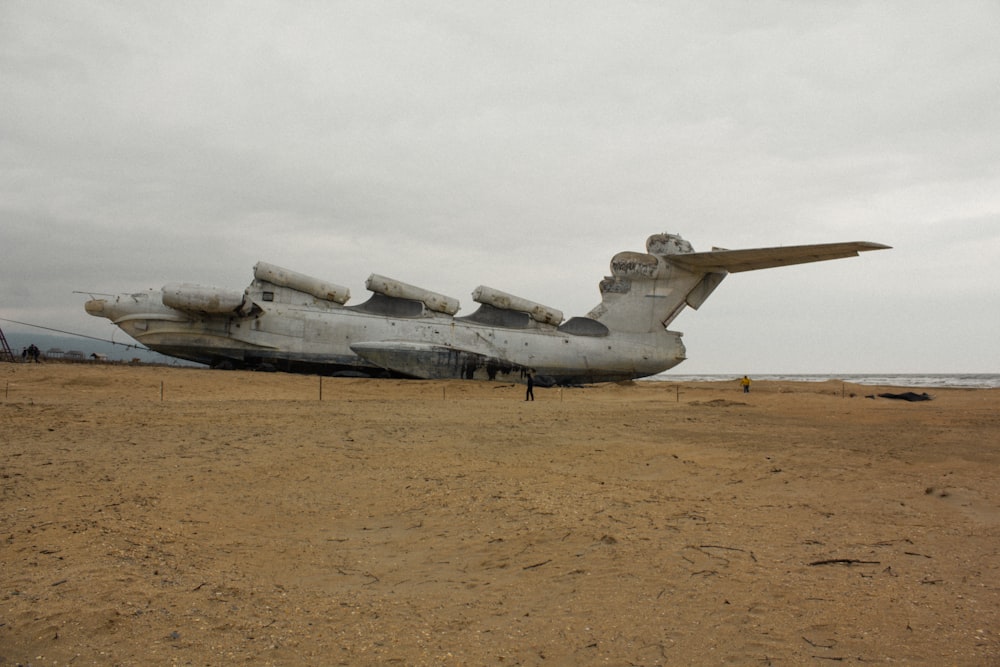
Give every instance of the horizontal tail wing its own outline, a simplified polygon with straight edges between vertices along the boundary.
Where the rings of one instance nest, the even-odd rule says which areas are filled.
[[[844,242],[834,243],[737,250],[716,250],[705,252],[674,254],[665,257],[668,261],[692,272],[723,272],[734,273],[857,256],[861,252],[891,248],[890,246],[871,242]]]

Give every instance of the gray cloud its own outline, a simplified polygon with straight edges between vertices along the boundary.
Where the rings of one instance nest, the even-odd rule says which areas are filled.
[[[484,282],[579,315],[599,301],[597,285],[615,251],[641,248],[650,232],[679,231],[700,249],[854,240],[884,241],[897,249],[840,262],[731,276],[700,312],[687,312],[674,325],[687,333],[688,371],[996,371],[999,330],[1000,160],[995,141],[1000,124],[1000,8],[990,2],[936,3],[476,3],[38,3],[0,6],[0,238],[4,251],[0,316],[93,334],[108,333],[106,322],[87,317],[72,290],[126,291],[179,279],[242,288],[259,258],[350,286],[356,300],[364,298],[363,281],[373,270],[456,296],[469,306],[468,291]]]

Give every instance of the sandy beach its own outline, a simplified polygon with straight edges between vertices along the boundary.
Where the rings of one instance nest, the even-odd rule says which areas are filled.
[[[929,389],[935,400],[915,403],[865,396],[904,389],[827,383],[756,382],[746,395],[730,383],[632,383],[535,390],[537,401],[524,402],[524,387],[507,384],[344,379],[176,368],[47,363],[0,365],[0,489],[0,665],[477,665],[786,665],[855,663],[1000,665],[1000,389]]]

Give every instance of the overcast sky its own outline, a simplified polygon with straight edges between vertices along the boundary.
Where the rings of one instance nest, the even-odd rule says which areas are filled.
[[[242,290],[250,282],[255,261],[265,260],[351,288],[353,304],[368,298],[363,282],[374,271],[460,299],[464,315],[475,310],[469,292],[482,283],[581,316],[600,301],[598,285],[616,251],[643,250],[647,235],[679,232],[699,250],[871,240],[895,247],[854,258],[729,276],[699,311],[687,310],[670,327],[684,332],[689,359],[675,370],[686,373],[1000,372],[1000,2],[979,2],[306,2],[60,2],[4,0],[0,6],[0,317],[104,337],[117,331],[107,320],[87,316],[79,290],[126,293],[181,280]]]

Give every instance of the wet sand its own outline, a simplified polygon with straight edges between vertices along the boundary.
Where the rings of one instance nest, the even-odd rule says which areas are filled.
[[[748,396],[732,383],[632,383],[535,390],[537,401],[525,403],[523,386],[469,382],[379,381],[157,367],[0,364],[0,583],[0,665],[301,664],[609,665],[890,663],[970,665],[1000,664],[1000,390],[930,389],[936,400],[917,404],[864,396],[897,389],[828,383],[757,382]]]

